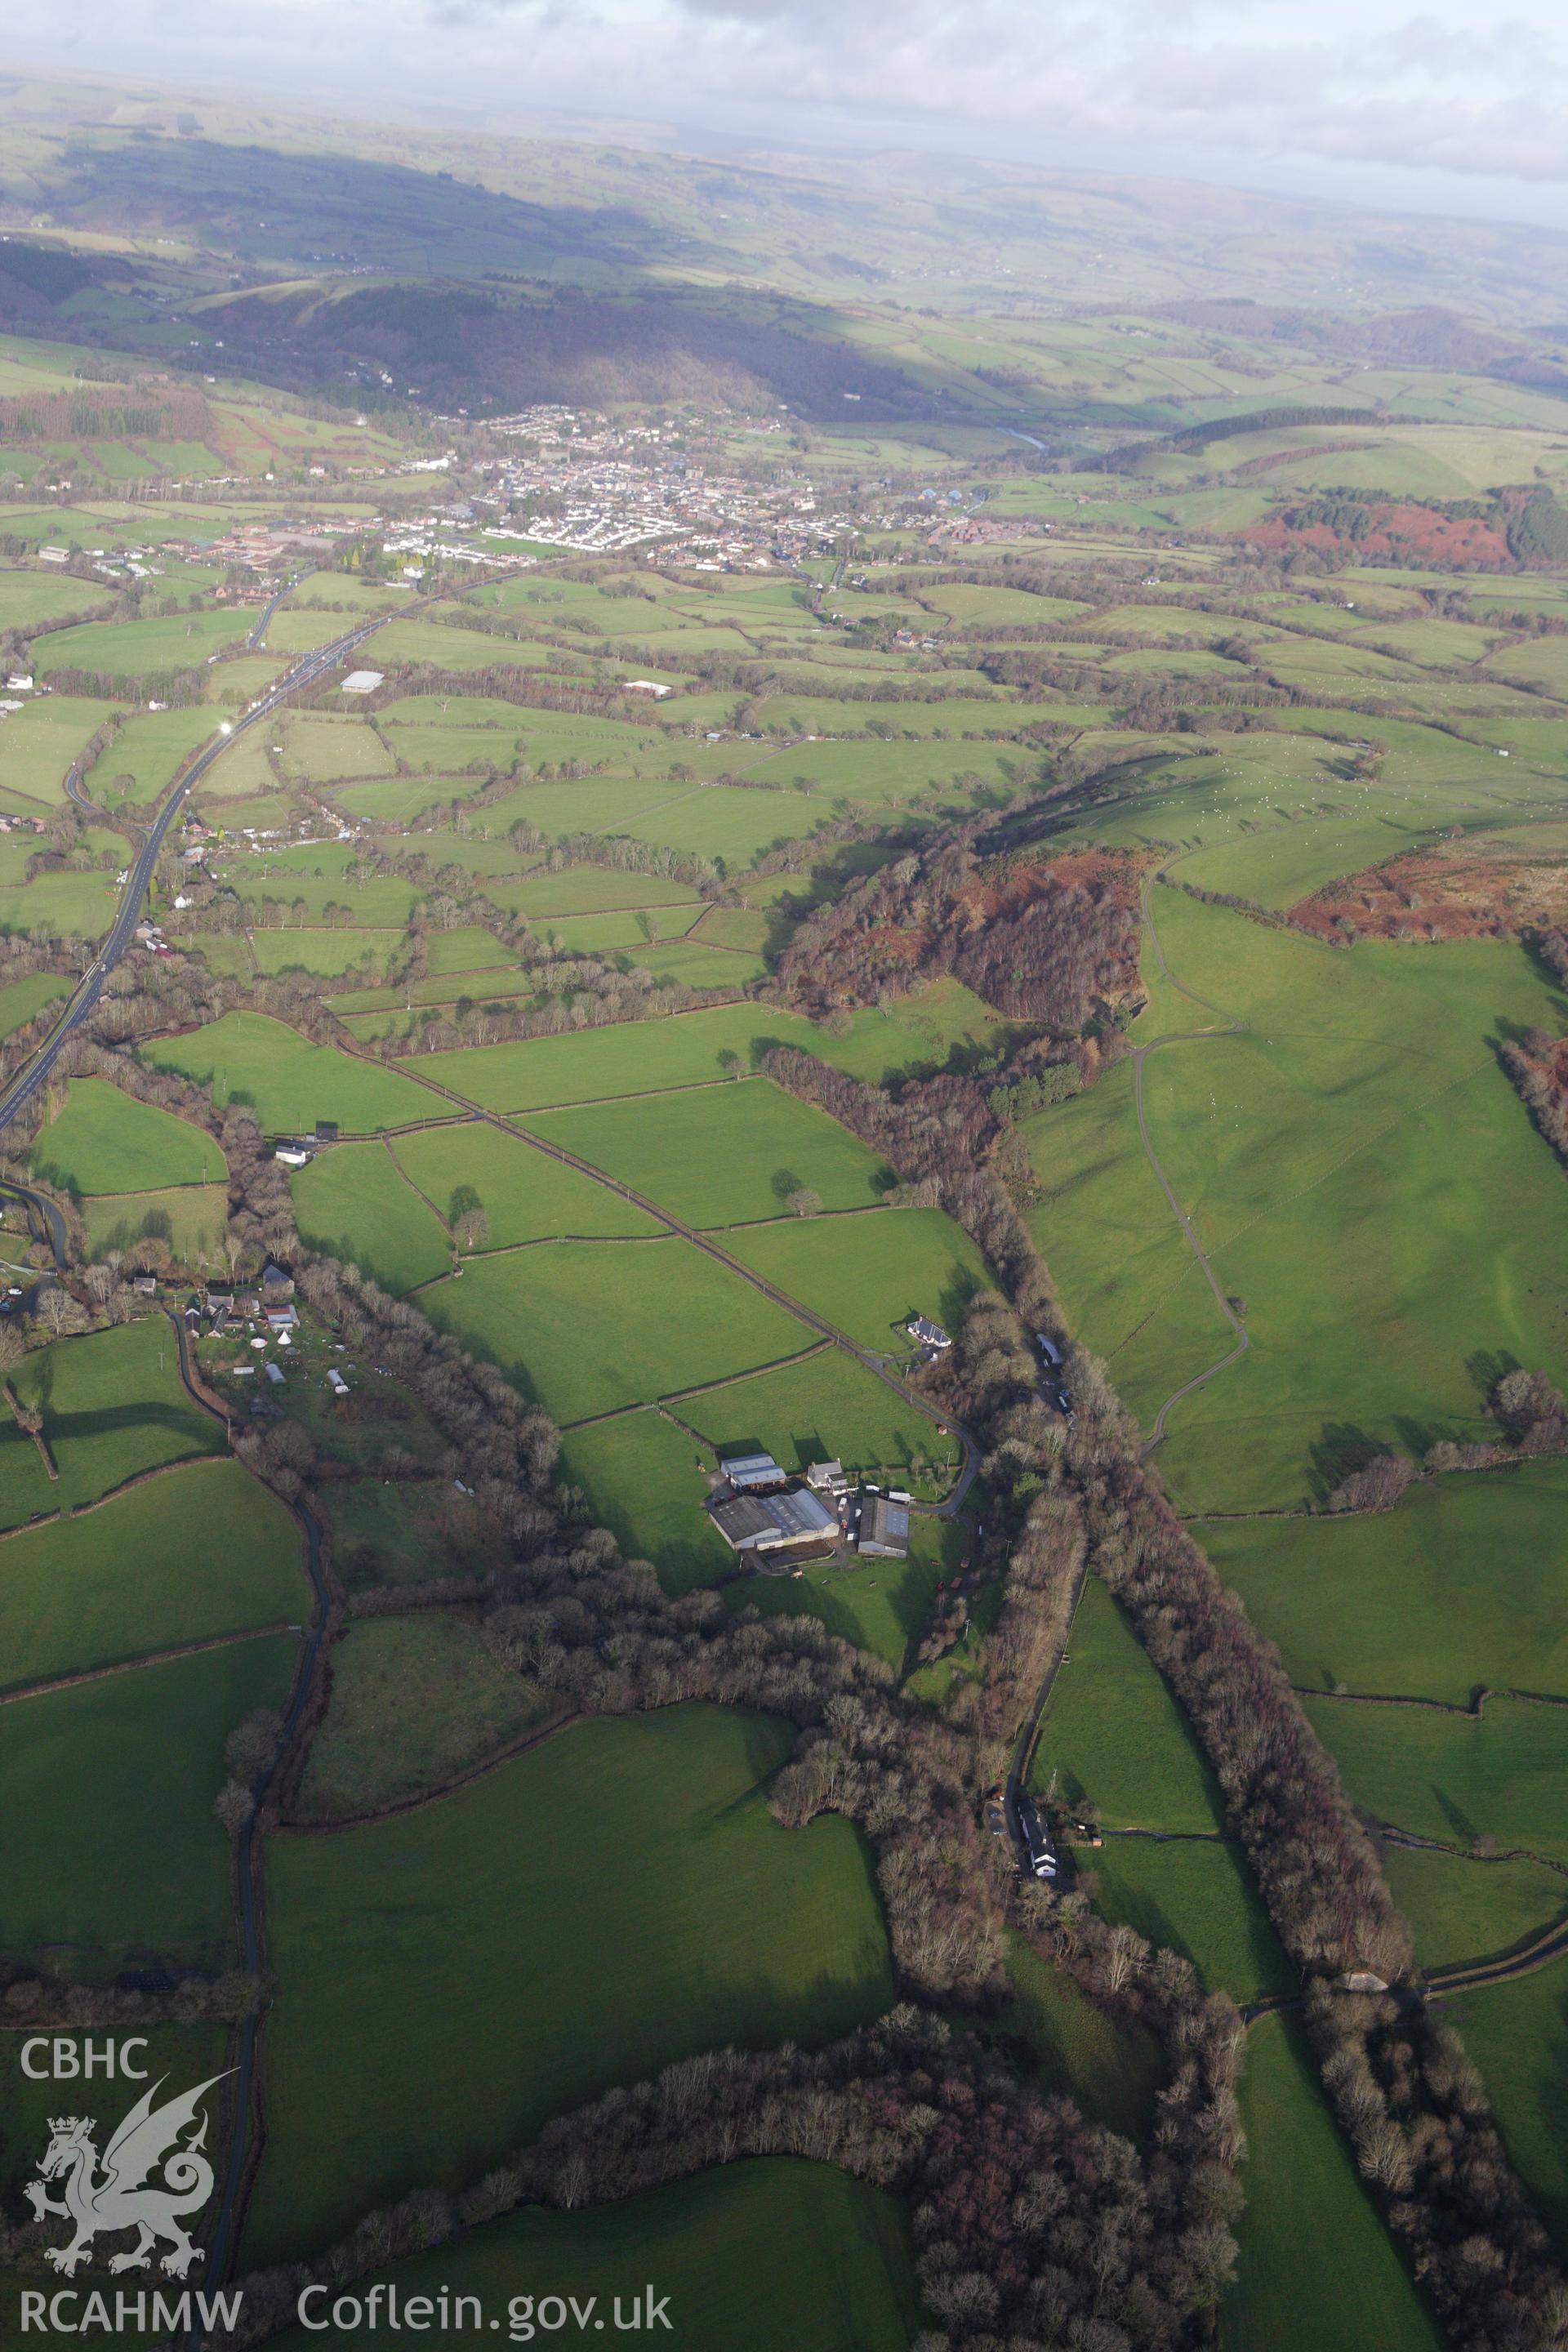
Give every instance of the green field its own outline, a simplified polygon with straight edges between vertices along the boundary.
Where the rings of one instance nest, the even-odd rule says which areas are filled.
[[[0,1037],[8,1036],[47,1006],[69,992],[72,983],[66,974],[40,972],[0,987]]]
[[[51,694],[0,719],[0,750],[4,756],[3,789],[7,804],[36,816],[66,802],[64,777],[99,728],[117,711],[115,703],[89,698]]]
[[[291,1174],[290,1183],[300,1235],[309,1247],[351,1260],[370,1279],[396,1295],[450,1270],[452,1245],[431,1210],[404,1177],[385,1143],[374,1142],[339,1144]]]
[[[768,1816],[763,1785],[790,1750],[784,1727],[739,1710],[682,1706],[650,1717],[585,1721],[417,1811],[327,1838],[279,1836],[268,1848],[269,1940],[279,1990],[263,2050],[270,2147],[247,2231],[246,2261],[263,2262],[321,2244],[413,2181],[460,2186],[557,2113],[683,2054],[731,2040],[771,2047],[788,2036],[822,2042],[879,2013],[891,1997],[890,1973],[868,1855],[852,1827],[834,1816],[786,1832]],[[397,2035],[398,2064],[387,2069],[378,2018]]]
[[[727,1453],[752,1450],[753,1439],[788,1470],[803,1470],[815,1461],[838,1459],[848,1469],[870,1475],[897,1473],[897,1482],[921,1492],[932,1481],[944,1492],[961,1459],[961,1447],[952,1433],[940,1434],[941,1414],[933,1418],[900,1396],[842,1349],[827,1348],[789,1365],[682,1401],[674,1410],[714,1447]]]
[[[1113,2020],[1089,2000],[1066,1973],[1042,1959],[1016,1930],[1008,1936],[1007,1970],[1014,1992],[1004,2022],[1024,2047],[1026,2071],[1037,2075],[1041,2088],[1073,2098],[1085,2116],[1142,2145],[1152,2119],[1163,2070],[1161,2047],[1154,2036],[1131,2020]]]
[[[9,1377],[21,1402],[42,1409],[46,1439],[58,1471],[58,1480],[42,1483],[45,1509],[73,1509],[111,1491],[144,1470],[222,1449],[222,1431],[186,1397],[179,1383],[175,1338],[162,1315],[110,1330],[62,1340],[25,1357]],[[30,1499],[12,1514],[13,1483],[9,1470],[0,1484],[0,1523],[17,1524],[41,1505]],[[35,1448],[10,1427],[21,1448],[36,1461]]]
[[[1145,1097],[1151,1138],[1228,1292],[1244,1300],[1251,1352],[1173,1411],[1160,1467],[1185,1508],[1235,1511],[1320,1497],[1380,1447],[1489,1433],[1476,1365],[1501,1357],[1561,1374],[1568,1364],[1568,1292],[1556,1274],[1568,1243],[1568,1197],[1559,1171],[1498,1067],[1491,1040],[1498,1024],[1554,1023],[1552,998],[1518,947],[1479,940],[1427,948],[1371,945],[1339,953],[1164,891],[1159,894],[1161,937],[1173,971],[1210,1003],[1242,1013],[1247,1034],[1162,1051],[1148,1062]],[[1137,1138],[1130,1080],[1119,1070],[1099,1088],[1029,1122],[1031,1147],[1046,1195],[1033,1225],[1080,1338],[1106,1358],[1120,1391],[1146,1423],[1173,1389],[1228,1349],[1232,1340],[1158,1192]],[[1133,1034],[1200,1023],[1214,1017],[1168,992]]]
[[[814,1026],[797,1015],[751,1005],[716,1008],[659,1022],[616,1025],[579,1035],[564,1035],[420,1056],[409,1066],[487,1109],[517,1112],[648,1093],[725,1078],[721,1054],[735,1053],[745,1070],[773,1044],[790,1044],[809,1051],[821,1051]]]
[[[1484,1860],[1467,1854],[1384,1843],[1382,1852],[1383,1869],[1397,1906],[1413,1930],[1417,1959],[1425,1969],[1439,1969],[1495,1958],[1530,1942],[1568,1912],[1568,1875],[1546,1864],[1525,1860]]]
[[[0,1887],[0,1945],[12,1953],[68,1952],[70,1972],[92,1979],[130,1966],[174,1961],[216,1969],[235,1965],[227,1840],[211,1808],[226,1776],[224,1741],[244,1717],[258,1707],[282,1709],[292,1676],[297,1643],[282,1634],[150,1665],[0,1707],[0,1769],[7,1790],[6,1868]]]
[[[989,1286],[989,1276],[979,1253],[962,1229],[941,1210],[910,1208],[858,1216],[797,1219],[729,1235],[725,1244],[736,1257],[846,1332],[858,1346],[902,1359],[914,1349],[900,1326],[914,1313],[923,1313],[953,1333],[974,1293]]]
[[[153,1237],[167,1241],[177,1264],[213,1265],[222,1258],[227,1225],[228,1198],[226,1185],[183,1185],[169,1190],[100,1196],[81,1203],[89,1255],[98,1259],[116,1248],[134,1263],[141,1242]]]
[[[309,1608],[297,1527],[282,1504],[232,1460],[184,1465],[110,1500],[101,1507],[17,1535],[0,1552],[0,1669],[7,1683],[27,1684],[201,1640],[237,1629],[289,1621]]]
[[[653,1411],[642,1411],[573,1431],[563,1441],[561,1465],[563,1478],[584,1492],[595,1523],[609,1528],[627,1557],[651,1561],[668,1592],[680,1592],[715,1580],[733,1566],[735,1558],[705,1513],[707,1451],[670,1421]]]
[[[791,2158],[744,2160],[609,2206],[563,2212],[531,2207],[477,2230],[452,2248],[394,2265],[384,2273],[402,2299],[420,2294],[477,2296],[483,2314],[508,2311],[523,2283],[542,2283],[583,2306],[596,2297],[602,2315],[629,2309],[649,2278],[668,2299],[668,2319],[686,2352],[901,2352],[920,2329],[920,2311],[907,2220],[891,2196],[826,2166]],[[355,2339],[328,2326],[324,2333],[294,2330],[279,2338],[280,2352],[305,2352],[312,2343],[341,2352]],[[580,2328],[571,2317],[552,2339],[565,2346],[588,2346],[606,2322],[603,2315]],[[492,2340],[482,2325],[443,2330],[452,2344],[479,2347]]]
[[[377,1811],[445,1787],[515,1741],[547,1711],[536,1690],[495,1657],[474,1620],[435,1612],[353,1623],[331,1651],[331,1697],[325,1718],[312,1740],[298,1806],[302,1820],[341,1819]]]
[[[64,1191],[84,1195],[132,1193],[181,1186],[226,1184],[227,1166],[217,1142],[194,1123],[126,1094],[103,1078],[70,1079],[62,1111],[42,1129],[34,1151],[34,1168],[44,1180]]]
[[[1123,1612],[1097,1577],[1089,1578],[1072,1624],[1067,1656],[1053,1686],[1031,1765],[1030,1786],[1041,1793],[1053,1788],[1065,1806],[1096,1805],[1106,1826],[1212,1833],[1224,1828],[1224,1801],[1182,1712],[1138,1643]]]
[[[1238,2004],[1268,1995],[1293,1996],[1299,1982],[1272,1929],[1238,1847],[1190,1837],[1157,1842],[1141,1837],[1110,1836],[1100,1852],[1079,1852],[1080,1868],[1091,1863],[1098,1881],[1097,1908],[1111,1922],[1130,1924],[1154,1945],[1173,1948],[1193,1963],[1206,1989],[1226,1990]]]
[[[48,676],[62,668],[76,669],[120,679],[205,667],[210,656],[245,637],[253,623],[243,610],[195,611],[118,624],[88,624],[50,633],[34,656],[39,674]]]
[[[127,803],[141,804],[159,800],[186,756],[216,732],[216,714],[203,708],[189,706],[155,713],[141,712],[128,719],[84,779],[89,795],[108,809]]]
[[[489,1124],[470,1122],[398,1137],[393,1150],[405,1175],[444,1214],[449,1213],[454,1192],[463,1186],[477,1192],[489,1225],[488,1247],[500,1249],[542,1238],[649,1235],[660,1230],[657,1221],[595,1180]]]
[[[421,1306],[436,1324],[497,1364],[518,1387],[563,1425],[628,1403],[637,1403],[797,1354],[816,1335],[734,1275],[676,1236],[644,1242],[551,1243],[468,1262],[461,1275],[422,1292]]]
[[[310,1130],[320,1118],[333,1119],[349,1133],[367,1133],[440,1115],[440,1101],[392,1071],[355,1060],[330,1047],[315,1046],[283,1024],[260,1013],[233,1013],[187,1036],[153,1042],[142,1049],[144,1058],[154,1066],[175,1070],[211,1089],[220,1108],[236,1102],[253,1108],[263,1129],[273,1133]]]
[[[1241,2173],[1247,2200],[1236,2232],[1240,2249],[1236,2284],[1221,2307],[1220,2342],[1226,2352],[1326,2352],[1329,2347],[1376,2346],[1380,2352],[1441,2352],[1447,2341],[1402,2264],[1317,2085],[1310,2059],[1294,2023],[1277,2016],[1261,2019],[1249,2031],[1239,2099],[1249,2154]]]
[[[1263,1632],[1280,1644],[1291,1679],[1309,1688],[1430,1697],[1466,1706],[1479,1685],[1568,1696],[1568,1636],[1560,1605],[1568,1464],[1536,1459],[1501,1475],[1453,1475],[1410,1490],[1394,1513],[1375,1516],[1213,1521],[1197,1527],[1199,1539]]]
[[[543,1138],[595,1164],[692,1226],[713,1227],[785,1215],[792,1194],[808,1188],[828,1210],[847,1210],[872,1204],[895,1179],[876,1155],[821,1111],[762,1079],[725,1087],[676,1092],[532,1118],[528,1124]]]
[[[1424,1707],[1392,1707],[1330,1698],[1307,1700],[1307,1711],[1322,1740],[1337,1761],[1355,1805],[1403,1830],[1466,1849],[1478,1837],[1491,1836],[1504,1851],[1520,1848],[1568,1862],[1568,1822],[1561,1801],[1563,1772],[1568,1769],[1568,1708],[1489,1696],[1479,1719]]]
[[[388,1481],[373,1473],[348,1484],[333,1482],[319,1497],[332,1537],[334,1568],[350,1592],[384,1584],[416,1584],[433,1577],[478,1576],[503,1568],[510,1555],[497,1527],[446,1480]]]
[[[1568,1969],[1561,1962],[1533,1973],[1470,1992],[1436,2012],[1458,2028],[1468,2053],[1479,2067],[1508,2153],[1562,2252],[1568,2249]]]

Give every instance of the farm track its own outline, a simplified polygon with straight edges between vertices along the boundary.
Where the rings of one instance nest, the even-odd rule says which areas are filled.
[[[895,1377],[877,1353],[860,1348],[833,1324],[750,1268],[701,1231],[688,1225],[651,1199],[616,1180],[586,1160],[532,1133],[500,1114],[489,1111],[435,1080],[410,1070],[405,1074],[467,1115],[506,1133],[561,1165],[569,1167],[639,1210],[746,1282],[751,1287],[860,1363],[890,1391],[933,1423],[943,1419],[963,1447],[963,1465],[953,1490],[940,1505],[913,1505],[911,1508],[940,1518],[955,1517],[978,1474],[981,1450],[966,1429]],[[340,1049],[379,1068],[384,1066],[353,1046]]]

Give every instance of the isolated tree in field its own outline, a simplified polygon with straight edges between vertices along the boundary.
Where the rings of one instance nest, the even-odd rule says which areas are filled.
[[[482,1206],[478,1202],[465,1210],[454,1223],[452,1229],[455,1241],[461,1251],[468,1253],[485,1247],[490,1241],[490,1226],[488,1214]]]
[[[256,1709],[247,1716],[229,1736],[226,1743],[226,1759],[233,1779],[242,1783],[251,1781],[273,1757],[282,1734],[282,1717],[273,1709]]]
[[[741,1074],[742,1066],[740,1055],[731,1048],[720,1051],[717,1059],[718,1065],[727,1076],[737,1078]]]
[[[1415,1465],[1405,1455],[1388,1454],[1377,1457],[1343,1479],[1329,1496],[1327,1507],[1332,1513],[1386,1510],[1394,1507],[1415,1474]]]
[[[250,1791],[237,1781],[230,1780],[224,1785],[214,1802],[214,1811],[231,1839],[237,1839],[255,1811],[255,1801]]]
[[[792,1190],[787,1196],[786,1204],[791,1213],[799,1217],[811,1217],[821,1213],[824,1206],[821,1195],[812,1187],[801,1186]]]

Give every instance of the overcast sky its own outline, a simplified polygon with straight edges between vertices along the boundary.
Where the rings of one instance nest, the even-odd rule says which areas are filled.
[[[174,83],[262,85],[333,109],[349,100],[386,112],[473,106],[493,129],[542,108],[632,117],[718,138],[938,145],[1079,169],[1165,171],[1338,198],[1568,225],[1568,34],[1560,0],[1525,0],[1497,20],[1455,0],[66,0],[26,37],[30,58],[87,73],[154,71]]]

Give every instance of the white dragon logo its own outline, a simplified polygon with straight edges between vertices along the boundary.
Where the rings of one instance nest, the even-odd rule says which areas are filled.
[[[160,2265],[166,2275],[183,2278],[198,2252],[179,2218],[198,2211],[209,2200],[214,2185],[213,2167],[199,2151],[205,2143],[207,2118],[200,2102],[220,2074],[154,2108],[152,2104],[165,2077],[150,2086],[124,2117],[100,2158],[93,2143],[95,2118],[72,2116],[50,2118],[51,2137],[38,2166],[38,2178],[27,2183],[25,2192],[37,2219],[57,2215],[74,2222],[76,2235],[67,2246],[46,2249],[45,2259],[68,2276],[87,2259],[93,2237],[134,2228],[139,2233],[135,2247],[110,2259],[111,2273],[148,2268],[153,2245],[165,2241],[172,2248]],[[64,2179],[63,2198],[51,2201],[44,2184]],[[177,2145],[179,2135],[199,2117],[199,2127],[184,2146]],[[162,2167],[163,2185],[146,2186],[149,2175]]]

